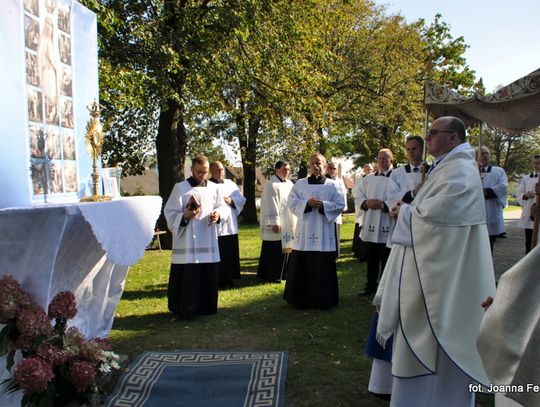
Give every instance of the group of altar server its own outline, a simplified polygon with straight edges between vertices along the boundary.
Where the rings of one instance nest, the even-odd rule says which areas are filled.
[[[367,245],[368,276],[364,294],[375,294],[373,302],[377,309],[368,341],[376,347],[369,388],[375,394],[391,396],[391,406],[475,406],[470,384],[490,386],[476,346],[483,311],[480,305],[484,299],[495,296],[495,284],[489,237],[500,235],[499,218],[506,189],[506,176],[489,163],[489,152],[481,151],[482,162],[479,170],[474,151],[467,141],[464,123],[455,117],[442,117],[432,123],[426,135],[427,150],[435,159],[431,166],[423,165],[421,160],[424,140],[420,137],[409,137],[406,142],[409,164],[393,169],[393,157],[390,149],[381,149],[377,156],[378,171],[361,179],[354,189],[355,204],[363,211],[363,222],[360,236]],[[274,175],[265,186],[261,203],[260,229],[263,242],[257,276],[269,282],[281,281],[286,276],[284,299],[295,307],[327,309],[337,305],[339,300],[336,260],[339,242],[336,222],[346,206],[344,189],[327,170],[326,157],[317,153],[309,157],[310,176],[293,183],[288,180],[291,165],[283,160],[276,163]],[[239,273],[239,257],[228,252],[238,251],[238,215],[246,201],[235,184],[224,179],[224,167],[219,161],[210,165],[205,155],[193,159],[192,177],[175,185],[164,211],[170,229],[173,233],[173,249],[168,291],[169,310],[184,318],[217,312],[218,286],[230,283]],[[212,175],[211,182],[205,181],[209,170]]]
[[[290,174],[290,164],[284,161],[278,161],[275,166],[275,174],[266,185],[262,197],[260,219],[262,246],[257,276],[267,282],[278,282],[287,277],[283,296],[288,302],[299,308],[311,307],[324,309],[337,305],[339,296],[336,263],[338,249],[337,226],[336,221],[346,207],[344,187],[329,177],[325,177],[326,159],[322,154],[314,154],[310,160],[311,175],[294,184],[287,178]],[[168,288],[168,307],[171,312],[181,318],[217,313],[218,288],[233,284],[233,279],[240,276],[238,233],[238,217],[246,202],[235,182],[225,179],[225,168],[219,160],[210,165],[207,157],[199,155],[193,159],[192,176],[175,185],[164,209],[165,217],[173,236],[173,246]],[[212,177],[207,180],[209,171]]]
[[[278,282],[286,278],[284,297],[286,301],[299,308],[314,308],[325,309],[337,305],[339,297],[336,264],[339,243],[337,226],[346,204],[344,186],[334,179],[335,164],[331,163],[329,176],[324,176],[327,165],[325,157],[320,154],[314,154],[309,158],[310,176],[299,180],[294,185],[287,178],[290,173],[290,164],[284,161],[278,161],[275,166],[275,174],[265,186],[261,199],[260,230],[262,245],[257,274],[259,278],[269,282]]]
[[[395,181],[390,190],[401,184],[405,187],[390,195],[399,198],[390,209],[390,215],[396,222],[389,240],[391,251],[373,301],[378,313],[368,343],[376,341],[371,350],[375,349],[369,390],[391,401],[391,406],[475,406],[475,391],[488,391],[492,379],[509,376],[496,360],[498,356],[492,349],[503,350],[510,359],[514,358],[516,344],[534,340],[529,328],[518,330],[528,339],[493,338],[490,331],[497,324],[493,318],[484,326],[477,346],[484,311],[480,305],[496,293],[491,251],[494,241],[504,230],[500,225],[506,198],[507,180],[503,170],[491,165],[487,148],[481,149],[480,166],[475,159],[475,152],[467,142],[465,127],[458,118],[442,117],[432,123],[426,135],[428,151],[435,159],[424,182],[411,176],[411,183]],[[407,144],[410,163],[402,171],[413,168],[408,139]],[[503,327],[513,323],[509,320],[500,322]],[[530,313],[533,326],[536,311]],[[521,376],[513,365],[515,376]],[[479,352],[482,348],[492,348],[488,351]],[[531,377],[538,377],[536,370]],[[500,295],[509,295],[508,290]],[[526,375],[517,378],[523,380]]]

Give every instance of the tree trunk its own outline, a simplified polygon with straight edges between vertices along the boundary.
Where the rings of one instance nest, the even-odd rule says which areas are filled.
[[[302,160],[299,165],[298,173],[298,179],[304,178],[308,176],[308,164],[306,161]]]
[[[257,117],[249,117],[247,127],[244,120],[245,116],[241,114],[236,117],[236,122],[240,147],[243,171],[243,190],[246,202],[242,213],[243,223],[254,224],[258,222],[255,202],[256,170],[256,157],[257,137],[260,127],[260,119]]]
[[[165,205],[174,186],[178,182],[184,179],[184,175],[183,171],[187,146],[187,135],[183,120],[183,106],[179,103],[170,99],[167,103],[167,110],[162,110],[159,117],[159,124],[156,142],[157,158],[159,177],[159,193],[163,201],[162,207]],[[172,247],[172,236],[168,233],[161,236],[161,242],[162,248],[169,249]],[[162,210],[158,223],[158,229],[168,231],[167,225]]]

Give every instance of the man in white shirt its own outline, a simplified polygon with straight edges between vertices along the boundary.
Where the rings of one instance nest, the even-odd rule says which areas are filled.
[[[227,206],[215,183],[207,183],[206,178],[209,171],[209,163],[207,157],[203,155],[197,155],[193,160],[191,177],[175,185],[164,208],[164,214],[173,237],[172,261],[168,286],[168,308],[174,314],[183,318],[190,318],[196,315],[208,315],[217,313],[219,263],[220,262],[217,231],[216,225],[222,217],[226,216]]]
[[[347,209],[347,189],[344,182],[342,178],[338,176],[338,172],[337,163],[330,161],[327,165],[326,170],[326,174],[327,178],[334,180],[338,184],[342,190],[345,197],[345,207],[343,210],[344,213]],[[343,222],[341,214],[335,220],[336,224],[337,242],[338,250],[337,255],[340,256],[340,226]]]
[[[366,261],[366,247],[365,242],[362,241],[360,237],[363,221],[364,211],[359,207],[355,203],[355,225],[353,235],[353,240],[352,244],[353,254],[361,263]],[[364,164],[361,177],[357,179],[353,187],[352,191],[352,195],[354,199],[356,199],[361,182],[362,179],[373,172],[373,164]]]
[[[481,150],[480,159],[481,166],[480,171],[486,208],[486,218],[491,250],[493,253],[493,247],[497,236],[503,234],[505,230],[504,225],[503,210],[507,203],[507,193],[508,185],[507,176],[503,168],[497,166],[491,165],[490,158],[490,153],[488,148],[483,146]]]
[[[219,287],[234,286],[233,279],[240,279],[240,263],[238,233],[238,216],[242,211],[246,200],[240,191],[236,183],[231,180],[225,178],[225,169],[223,165],[220,161],[215,161],[210,166],[210,172],[212,176],[209,180],[217,185],[220,192],[227,206],[226,214],[218,225],[218,239],[220,259]]]
[[[532,158],[532,164],[533,172],[523,177],[516,191],[516,195],[522,208],[522,212],[520,222],[520,226],[524,228],[525,232],[525,244],[526,248],[525,253],[529,253],[531,249],[533,226],[533,221],[531,215],[531,209],[536,199],[535,187],[540,179],[540,154],[535,154]]]
[[[408,159],[408,164],[394,169],[390,177],[390,183],[388,193],[393,204],[400,201],[407,203],[411,203],[419,189],[422,181],[422,174],[423,170],[422,159],[424,147],[424,139],[420,136],[409,136],[406,140],[406,148]],[[426,166],[425,172],[429,168]]]
[[[336,264],[337,245],[335,220],[341,213],[345,205],[345,198],[342,190],[336,182],[325,177],[326,160],[322,154],[313,154],[310,159],[310,176],[297,181],[289,195],[287,206],[298,217],[293,248],[290,259],[287,279],[284,295],[285,300],[299,308],[313,308],[326,309],[337,305],[339,300]]]
[[[274,167],[274,174],[267,183],[264,188],[261,199],[260,218],[260,236],[262,240],[262,244],[257,273],[257,277],[269,282],[280,282],[285,277],[287,269],[288,254],[291,250],[294,237],[294,229],[297,219],[287,207],[287,200],[293,184],[288,178],[291,172],[290,165],[287,161],[279,160]]]
[[[380,275],[384,269],[390,250],[386,244],[389,236],[391,224],[389,213],[391,202],[388,190],[390,183],[390,178],[393,168],[392,162],[393,156],[391,150],[384,148],[379,151],[377,159],[378,171],[363,178],[359,185],[355,199],[355,205],[364,211],[363,224],[360,237],[366,244],[367,268],[367,284],[361,295],[371,296],[376,292]]]

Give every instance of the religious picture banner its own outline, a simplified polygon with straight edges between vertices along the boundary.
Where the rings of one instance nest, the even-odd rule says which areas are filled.
[[[87,106],[98,98],[97,45],[96,15],[74,0],[2,0],[0,11],[0,53],[2,60],[0,67],[0,85],[3,91],[0,95],[0,164],[3,176],[0,181],[0,208],[31,205],[40,203],[77,201],[81,196],[89,194],[92,162],[84,147],[85,126],[89,116]]]

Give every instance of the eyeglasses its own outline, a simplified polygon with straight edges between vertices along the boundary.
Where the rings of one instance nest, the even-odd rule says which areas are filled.
[[[429,135],[431,137],[435,136],[440,133],[455,133],[455,131],[450,131],[434,129],[431,129],[427,131],[427,135]]]

